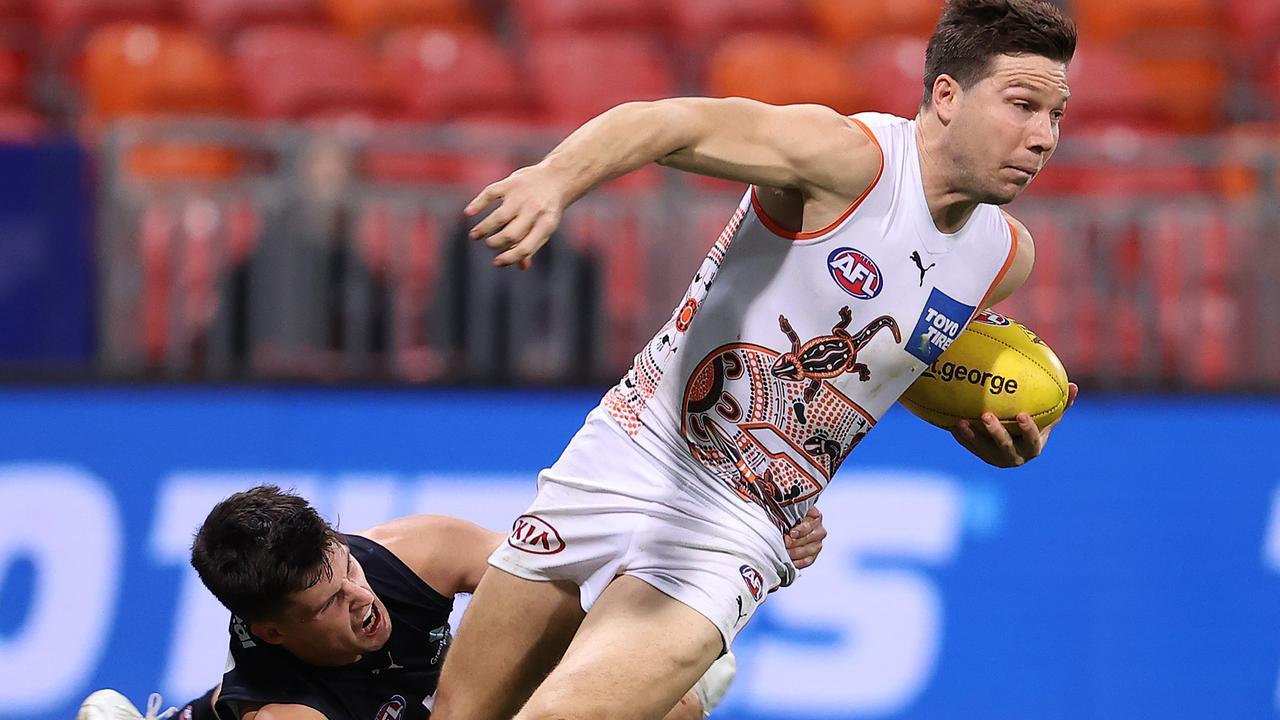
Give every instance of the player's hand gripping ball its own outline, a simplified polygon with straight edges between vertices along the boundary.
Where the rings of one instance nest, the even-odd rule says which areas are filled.
[[[1065,370],[1053,351],[1029,329],[1011,318],[991,311],[982,311],[936,362],[924,372],[899,400],[915,415],[938,427],[951,430],[960,420],[976,420],[987,412],[993,413],[1010,432],[1017,430],[1016,415],[1027,412],[1039,428],[1043,429],[1061,417],[1069,403],[1069,385]]]

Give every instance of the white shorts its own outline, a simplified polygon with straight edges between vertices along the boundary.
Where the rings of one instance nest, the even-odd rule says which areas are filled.
[[[582,607],[588,612],[610,582],[619,575],[635,576],[708,618],[721,632],[726,650],[771,590],[781,585],[775,549],[764,544],[749,527],[737,527],[735,518],[708,506],[705,513],[691,511],[683,481],[658,467],[600,412],[595,410],[555,464],[539,475],[537,496],[530,508],[515,521],[507,540],[490,555],[490,564],[515,576],[536,581],[569,580],[579,585]]]

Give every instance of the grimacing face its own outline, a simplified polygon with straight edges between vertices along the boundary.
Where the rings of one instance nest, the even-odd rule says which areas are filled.
[[[262,624],[263,630],[255,629],[255,633],[269,642],[276,642],[304,661],[320,666],[337,666],[356,662],[365,654],[379,650],[389,640],[392,628],[386,608],[370,587],[362,567],[346,546],[336,544],[329,549],[332,576],[305,590],[292,594],[282,618]]]
[[[959,92],[949,138],[954,164],[961,176],[956,178],[960,188],[980,203],[1005,204],[1016,198],[1048,161],[1058,144],[1060,121],[1065,111],[1069,93],[1066,64],[1036,55],[999,55],[992,58],[988,76]]]

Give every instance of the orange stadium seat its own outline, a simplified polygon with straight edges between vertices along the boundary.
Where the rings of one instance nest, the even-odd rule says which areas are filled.
[[[1198,55],[1176,56],[1156,56],[1138,57],[1137,63],[1142,76],[1153,96],[1163,118],[1175,128],[1187,132],[1202,133],[1217,129],[1223,123],[1227,73],[1221,62]]]
[[[709,62],[707,87],[712,96],[743,96],[775,104],[818,103],[849,113],[864,109],[865,102],[859,93],[859,87],[844,55],[833,46],[804,37],[775,36],[758,34],[744,34],[728,40],[716,50]]]
[[[765,32],[802,32],[810,27],[808,11],[791,0],[700,0],[696,3],[685,0],[667,0],[664,10],[671,24],[671,31],[676,39],[686,46],[712,44],[731,34],[754,31]]]
[[[250,108],[258,116],[273,118],[300,118],[309,116],[382,115],[392,108],[388,93],[384,89],[371,58],[365,56],[354,41],[327,29],[293,26],[261,26],[248,29],[238,36],[232,46],[233,61]]]
[[[890,113],[909,118],[915,116],[921,104],[923,93],[924,53],[927,40],[916,36],[893,36],[870,39],[859,44],[853,55],[853,67],[867,105],[858,109]]]
[[[221,38],[229,37],[233,33],[247,26],[272,23],[316,24],[324,20],[318,0],[176,0],[183,14],[191,24],[203,32]]]
[[[122,23],[99,28],[89,38],[85,45],[84,60],[85,91],[88,108],[95,117],[104,118],[134,114],[228,114],[236,111],[236,98],[228,64],[216,46],[205,37],[184,29],[138,23]]]
[[[512,0],[512,7],[522,29],[527,33],[535,35],[576,30],[609,31],[650,31],[660,29],[664,22],[662,4],[647,0]]]
[[[1214,30],[1220,28],[1224,17],[1218,0],[1074,0],[1072,14],[1077,23],[1082,37],[1094,42],[1127,38],[1132,35],[1171,30]],[[1267,0],[1253,0],[1264,5]]]
[[[528,98],[517,74],[513,58],[492,36],[478,31],[459,31],[440,29],[410,29],[396,32],[383,44],[381,56],[384,74],[398,93],[407,112],[413,119],[435,121],[478,116],[509,116],[528,113]]]
[[[839,43],[853,43],[870,37],[882,35],[908,35],[920,37],[929,37],[940,15],[942,4],[936,0],[808,0],[808,4],[819,33],[828,40]]]
[[[655,99],[674,95],[675,86],[671,70],[665,63],[665,55],[652,39],[642,35],[623,33],[599,33],[595,34],[563,34],[539,36],[531,42],[527,58],[542,111],[542,119],[555,124],[578,124],[615,105],[626,101]]]
[[[463,28],[480,28],[482,25],[469,0],[324,0],[326,12],[335,25],[354,37],[363,38],[403,27],[424,26]]]
[[[57,44],[73,40],[92,27],[123,20],[142,21],[164,20],[169,16],[170,6],[167,0],[34,0],[37,20],[45,38]]]

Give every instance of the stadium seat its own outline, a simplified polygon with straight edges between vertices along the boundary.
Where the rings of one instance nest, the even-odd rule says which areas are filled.
[[[24,107],[0,107],[0,142],[27,142],[37,139],[42,133],[45,126],[43,118],[37,113]]]
[[[848,0],[807,0],[818,33],[831,42],[846,44],[856,43],[870,37],[888,35],[907,35],[927,38],[931,33],[940,15],[941,3],[936,0],[862,0],[855,2]]]
[[[293,26],[262,26],[248,29],[237,37],[231,48],[234,64],[250,108],[258,116],[272,118],[300,118],[310,116],[336,116],[346,114],[379,116],[390,111],[392,104],[373,63],[351,39],[324,29]]]
[[[1215,30],[1222,26],[1223,14],[1216,0],[1074,0],[1072,14],[1079,28],[1081,36],[1095,42],[1124,39],[1131,35],[1170,30]]]
[[[84,55],[85,92],[89,110],[96,117],[105,118],[134,114],[228,114],[236,110],[236,99],[228,64],[217,48],[204,37],[184,29],[137,23],[122,23],[99,28],[87,40]]]
[[[218,38],[228,38],[234,33],[246,27],[261,24],[317,24],[324,20],[318,0],[176,0],[183,15],[196,28],[202,32]]]
[[[1083,128],[1113,124],[1140,126],[1155,124],[1161,121],[1160,109],[1154,88],[1148,83],[1140,65],[1117,48],[1103,46],[1081,46],[1071,64],[1068,76],[1072,94],[1067,107],[1066,122],[1070,128]]]
[[[728,40],[716,50],[709,62],[707,88],[712,96],[743,96],[775,104],[806,103],[819,103],[847,113],[862,109],[865,104],[858,93],[859,87],[843,54],[831,46],[809,38],[750,34],[744,34]]]
[[[1241,60],[1247,63],[1251,63],[1280,48],[1280,2],[1253,0],[1227,0],[1226,8],[1228,25],[1233,46],[1237,49]]]
[[[648,100],[671,96],[676,90],[671,70],[665,63],[665,54],[647,36],[627,33],[599,33],[595,34],[560,34],[539,36],[531,43],[527,58],[544,120],[554,124],[578,124],[613,106],[627,101]]]
[[[441,29],[411,29],[397,32],[384,43],[381,54],[382,68],[410,117],[416,120],[435,121],[491,116],[500,117],[528,113],[529,101],[524,85],[518,77],[513,59],[490,35],[476,31],[460,31]]]
[[[1145,84],[1162,116],[1175,128],[1185,132],[1204,133],[1219,128],[1223,122],[1227,73],[1222,63],[1212,58],[1193,54],[1182,56],[1174,55],[1170,56],[1154,55],[1137,58],[1137,63]]]
[[[11,48],[0,48],[0,103],[9,103],[22,102],[28,95],[28,56],[19,50]]]
[[[671,25],[671,32],[677,41],[687,47],[707,46],[718,42],[726,36],[743,32],[803,32],[810,27],[810,18],[806,9],[791,0],[700,0],[696,3],[685,0],[666,0],[664,9]]]
[[[652,0],[512,0],[513,12],[524,32],[531,35],[577,31],[656,31],[664,25],[663,7]]]
[[[171,8],[167,0],[34,0],[38,24],[45,40],[60,47],[76,39],[93,27],[117,21],[155,21],[167,19]]]
[[[420,26],[479,29],[482,25],[468,0],[324,0],[325,9],[332,22],[346,33],[357,38],[364,38],[400,28]]]
[[[924,55],[927,40],[914,36],[894,36],[870,39],[859,44],[853,55],[853,68],[867,105],[857,109],[886,112],[910,118],[915,116],[921,104],[923,93]]]

